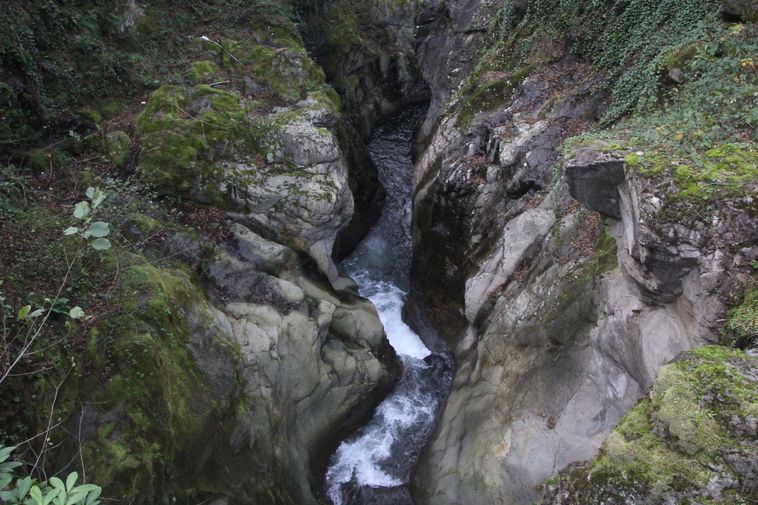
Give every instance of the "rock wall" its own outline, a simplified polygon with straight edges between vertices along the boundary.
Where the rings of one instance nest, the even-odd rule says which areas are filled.
[[[563,144],[564,140],[598,122],[612,103],[609,89],[599,84],[613,78],[576,57],[568,37],[550,42],[538,37],[524,57],[491,70],[490,53],[462,64],[459,71],[468,76],[441,114],[428,123],[434,125],[429,141],[415,168],[413,285],[407,309],[408,318],[434,346],[433,334],[441,335],[458,360],[458,369],[447,407],[415,474],[413,495],[418,504],[476,503],[527,504],[537,499],[536,485],[571,463],[591,458],[618,422],[652,386],[660,368],[683,351],[718,341],[725,312],[751,277],[749,264],[756,255],[755,217],[748,197],[737,195],[723,200],[721,205],[693,210],[692,203],[671,196],[680,191],[672,174],[654,176],[635,167],[635,155],[645,156],[631,141]],[[441,75],[456,69],[443,64],[435,71]],[[440,47],[455,43],[443,38]],[[419,66],[426,68],[422,50]],[[508,52],[497,54],[508,62]]]
[[[332,254],[339,234],[350,227],[350,237],[342,246],[342,256],[371,225],[383,201],[373,166],[359,164],[366,157],[362,140],[352,132],[340,100],[308,53],[283,4],[273,3],[249,25],[225,27],[187,38],[187,67],[180,77],[159,87],[137,106],[137,113],[118,122],[122,128],[90,139],[114,163],[122,167],[127,153],[133,153],[140,181],[154,192],[150,198],[140,187],[113,204],[123,209],[111,219],[129,248],[114,248],[114,262],[125,269],[113,282],[112,316],[93,325],[84,357],[87,373],[76,374],[61,397],[71,430],[60,438],[61,449],[49,457],[59,466],[80,465],[109,499],[131,503],[211,502],[216,503],[315,504],[319,501],[327,461],[341,439],[362,423],[398,379],[400,365],[371,303],[359,297],[354,283],[338,271]],[[130,2],[132,28],[164,13],[157,7]],[[73,463],[68,459],[74,451],[82,456]]]
[[[755,500],[758,487],[755,458],[756,449],[756,358],[749,354],[717,347],[706,347],[684,355],[662,368],[648,398],[640,402],[624,419],[603,444],[600,455],[591,462],[572,465],[557,477],[544,485],[540,504],[563,504],[604,502],[663,503],[682,503],[689,500],[731,503],[748,503]]]
[[[89,350],[101,363],[67,392],[66,401],[76,401],[86,391],[88,402],[81,414],[79,441],[89,477],[103,486],[110,498],[138,503],[166,502],[169,498],[247,503],[316,503],[327,458],[340,438],[357,426],[393,385],[399,370],[373,305],[349,292],[336,292],[311,261],[283,245],[264,239],[239,223],[226,224],[229,235],[222,243],[199,236],[151,211],[152,216],[134,215],[125,224],[124,234],[136,242],[148,240],[141,257],[134,257],[125,275],[120,303],[128,311],[97,326]],[[107,358],[100,351],[113,347]]]

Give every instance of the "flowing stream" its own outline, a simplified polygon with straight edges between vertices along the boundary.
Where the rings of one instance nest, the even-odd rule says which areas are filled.
[[[447,354],[432,354],[417,335],[402,321],[401,313],[409,285],[411,242],[412,180],[412,141],[414,127],[419,116],[419,110],[408,110],[379,125],[371,136],[370,151],[387,191],[387,197],[382,216],[369,234],[342,266],[359,285],[360,294],[374,302],[391,344],[403,362],[403,374],[392,393],[378,406],[370,423],[343,441],[331,459],[326,476],[326,494],[334,505],[413,504],[407,487],[412,469],[433,428],[437,417],[446,400],[453,373],[453,359]]]

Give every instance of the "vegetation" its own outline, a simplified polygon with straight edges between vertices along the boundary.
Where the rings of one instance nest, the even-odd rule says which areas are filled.
[[[162,0],[142,5],[135,12],[128,12],[128,2],[104,0],[92,5],[48,0],[37,2],[11,0],[0,5],[0,65],[5,73],[0,81],[0,156],[12,158],[23,165],[30,162],[29,149],[40,148],[46,154],[53,154],[50,146],[74,148],[69,132],[81,135],[91,131],[97,123],[119,116],[123,103],[135,99],[164,82],[181,82],[188,78],[197,78],[197,68],[188,75],[185,70],[197,52],[194,41],[204,34],[214,40],[244,27],[251,27],[266,38],[300,40],[288,3],[268,0],[194,0],[179,3]]]
[[[758,343],[758,287],[753,283],[746,288],[742,304],[732,309],[727,315],[727,320],[725,324],[725,333],[728,338],[729,342],[742,348],[747,348]]]
[[[750,372],[754,359],[740,351],[712,346],[705,347],[662,369],[650,395],[629,412],[603,445],[600,455],[589,464],[565,472],[545,485],[560,489],[578,503],[592,503],[624,497],[634,500],[643,496],[656,502],[671,500],[681,503],[704,495],[704,489],[724,472],[728,477],[740,482],[749,477],[743,474],[734,475],[725,457],[753,457],[750,440],[745,438],[745,430],[758,411],[758,397],[755,377]],[[749,503],[756,499],[754,491],[738,484],[727,487],[723,492],[724,503]]]
[[[0,503],[11,505],[78,505],[96,505],[100,503],[99,497],[102,491],[99,486],[88,484],[76,485],[78,474],[74,471],[66,477],[65,482],[54,476],[48,481],[37,482],[30,477],[16,478],[12,472],[23,463],[8,460],[14,448],[0,445]]]
[[[599,0],[538,0],[529,2],[525,11],[520,10],[512,1],[505,2],[498,14],[493,32],[506,40],[496,51],[506,64],[520,61],[532,60],[546,37],[559,40],[575,36],[572,48],[576,53],[599,68],[610,71],[605,81],[599,87],[612,86],[612,104],[603,121],[606,125],[635,110],[650,112],[658,106],[660,97],[659,81],[663,65],[669,54],[704,37],[716,23],[721,3],[717,0],[665,0],[661,1],[641,0],[610,4]]]

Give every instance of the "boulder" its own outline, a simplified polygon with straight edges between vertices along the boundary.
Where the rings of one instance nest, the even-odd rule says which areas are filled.
[[[590,208],[617,219],[621,217],[619,187],[621,183],[625,181],[625,162],[612,154],[606,154],[597,146],[589,146],[575,150],[564,164],[567,184],[572,196],[583,204]]]
[[[729,17],[738,18],[745,22],[754,22],[758,21],[758,6],[754,0],[723,0],[721,8],[722,13]]]

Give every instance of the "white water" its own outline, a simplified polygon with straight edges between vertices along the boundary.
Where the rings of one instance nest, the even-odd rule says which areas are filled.
[[[376,281],[370,278],[370,274],[366,272],[360,272],[352,275],[360,287],[360,294],[370,300],[376,307],[390,343],[398,355],[415,358],[420,360],[430,355],[431,351],[425,346],[420,338],[402,319],[402,309],[405,302],[406,293],[389,281]]]
[[[341,444],[332,458],[326,476],[327,494],[334,505],[343,505],[343,486],[347,484],[377,488],[397,487],[406,484],[412,467],[433,426],[441,401],[446,395],[448,383],[440,394],[440,381],[433,376],[438,371],[422,360],[432,353],[402,319],[402,310],[407,292],[399,286],[407,287],[410,269],[411,171],[412,167],[410,147],[414,121],[413,114],[407,114],[379,129],[371,143],[371,153],[388,193],[382,217],[350,258],[343,263],[343,268],[358,282],[360,294],[374,302],[390,343],[401,358],[404,366],[403,375],[393,391],[377,409],[370,423]]]

